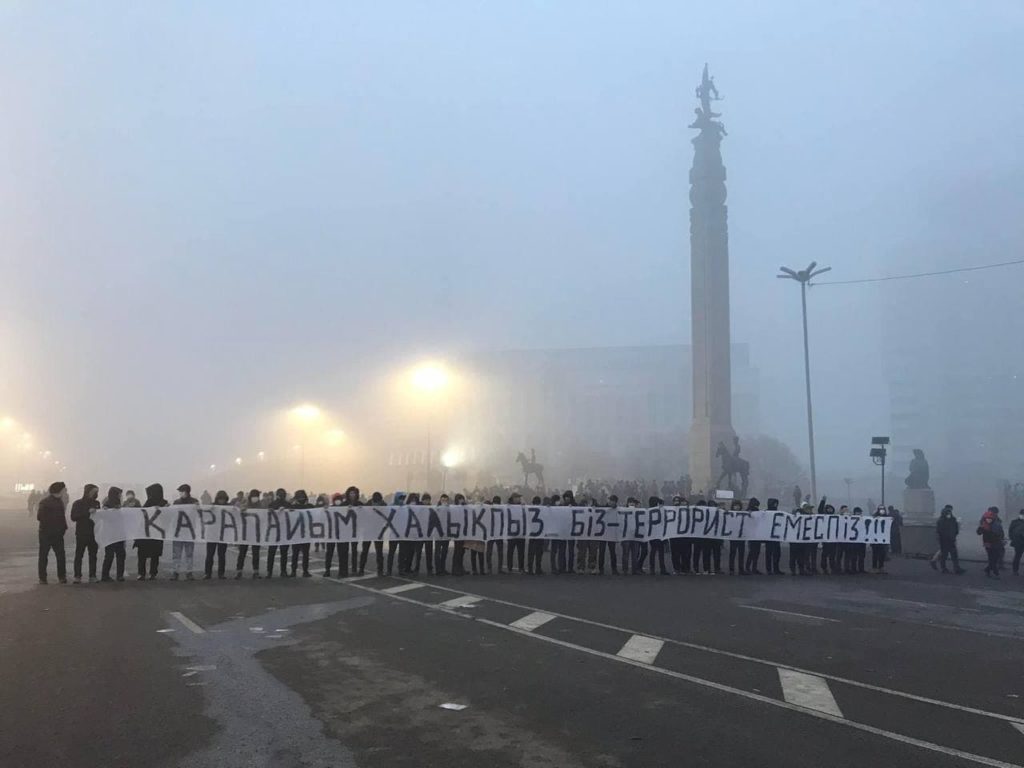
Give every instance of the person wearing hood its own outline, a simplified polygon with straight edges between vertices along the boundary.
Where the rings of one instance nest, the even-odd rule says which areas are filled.
[[[789,545],[789,554],[788,563],[790,575],[809,575],[810,571],[807,562],[807,558],[808,552],[806,543],[800,542],[791,542]],[[813,508],[809,502],[805,502],[797,509],[792,514],[811,515]]]
[[[104,556],[101,573],[101,582],[111,582],[111,567],[116,560],[116,575],[117,581],[124,581],[126,553],[125,541],[120,541],[106,545],[104,549]],[[122,488],[111,486],[103,503],[103,509],[119,509],[122,505]]]
[[[204,489],[200,497],[200,503],[205,506],[208,506],[215,503],[211,497],[209,491]]]
[[[494,573],[494,552],[497,551],[497,573],[504,573],[504,565],[505,543],[503,539],[487,539],[485,546],[485,553],[486,573],[490,574]],[[501,496],[493,496],[490,502],[491,506],[501,506]]]
[[[886,574],[884,567],[886,559],[886,544],[871,544],[872,558],[872,572],[879,574]],[[872,517],[889,517],[886,507],[879,505]]]
[[[765,544],[765,559],[766,573],[772,575],[783,575],[781,568],[781,542],[768,540]],[[767,501],[767,511],[774,512],[778,511],[779,507],[779,499],[770,497]]]
[[[432,539],[426,539],[428,540],[412,542],[412,571],[418,574],[420,570],[421,561],[425,555],[427,575],[432,575],[434,570],[434,543]],[[429,508],[432,504],[432,497],[430,493],[426,492],[420,496],[418,503]]]
[[[1024,508],[1018,512],[1018,517],[1010,523],[1008,531],[1010,544],[1014,551],[1014,557],[1012,563],[1012,571],[1014,576],[1019,576],[1022,557],[1024,554]]]
[[[82,562],[83,556],[88,550],[89,566],[89,582],[96,582],[96,573],[98,546],[95,537],[95,523],[92,516],[94,510],[100,508],[100,504],[98,500],[99,490],[95,484],[85,484],[82,497],[75,501],[72,505],[70,513],[71,520],[75,523],[76,546],[73,564],[74,568],[74,584],[82,583]]]
[[[297,574],[298,564],[301,556],[302,563],[303,577],[310,578],[312,575],[309,570],[310,543],[306,542],[292,545],[292,555],[290,576],[294,578]],[[295,492],[291,509],[302,510],[310,508],[310,502],[306,491],[300,489]]]
[[[736,561],[739,560],[739,575],[747,575],[746,564],[746,541],[739,539],[732,539],[729,543],[729,552],[728,571],[730,575],[735,575],[736,569]],[[743,505],[741,501],[737,499],[732,501],[730,507],[732,512],[738,512],[743,510]]]
[[[942,509],[936,525],[936,531],[939,544],[939,551],[930,559],[929,563],[933,570],[939,570],[940,564],[942,573],[949,573],[946,566],[947,558],[951,557],[954,571],[958,576],[965,572],[960,566],[958,557],[957,542],[959,531],[959,522],[953,514],[953,507],[947,504]]]
[[[384,570],[383,539],[377,539],[372,542],[375,554],[377,575],[382,577]],[[364,576],[369,552],[371,541],[362,541],[358,564],[357,575]],[[369,506],[380,507],[385,506],[386,503],[383,496],[378,490],[371,494],[368,504]],[[354,490],[355,502],[359,503],[359,489],[353,486],[350,490]],[[354,554],[356,546],[354,542],[352,546]],[[355,560],[353,556],[353,569],[355,566]]]
[[[988,563],[985,569],[986,576],[992,578],[999,578],[999,573],[1002,563],[1005,546],[1005,539],[1003,525],[999,515],[998,507],[992,506],[983,514],[976,533],[982,537],[982,543],[988,557]]]
[[[665,561],[665,539],[658,538],[654,538],[649,541],[650,561],[650,573],[652,576],[657,575],[669,575]],[[649,499],[649,508],[662,507],[664,501],[660,498],[652,495]]]
[[[252,579],[261,579],[260,568],[260,546],[243,544],[238,546],[238,554],[236,560],[236,580],[242,578],[246,557],[251,550]],[[263,509],[262,495],[258,489],[251,489],[247,498],[243,500],[240,509]]]
[[[272,579],[277,554],[281,557],[280,574],[282,578],[288,575],[287,571],[289,547],[286,543],[285,545],[271,545],[268,547],[267,570],[267,577]],[[287,496],[287,492],[284,488],[279,488],[274,492],[273,500],[269,502],[268,509],[279,511],[287,509],[290,507]]]
[[[603,576],[605,571],[606,551],[607,549],[607,557],[610,562],[611,575],[619,575],[616,547],[617,542],[610,540],[608,541],[598,541],[598,574]],[[607,520],[615,521],[617,517],[618,497],[614,494],[608,495],[608,503],[603,505],[608,511]]]
[[[36,515],[39,524],[38,531],[39,546],[38,557],[38,577],[41,584],[47,584],[47,576],[49,552],[53,550],[56,561],[57,576],[61,584],[66,584],[66,556],[64,546],[64,536],[67,529],[67,523],[65,515],[65,504],[63,497],[65,483],[58,481],[51,484],[48,489],[48,495],[38,503]]]
[[[762,575],[757,565],[760,559],[762,547],[762,541],[750,541],[747,548],[746,568],[747,574],[758,575]],[[760,510],[760,502],[755,496],[748,500],[747,511],[754,512]],[[766,564],[766,572],[770,572]]]
[[[227,547],[227,543],[206,543],[206,547],[204,569],[204,580],[210,580],[212,576],[214,556],[216,556],[217,560],[217,571],[219,579],[225,579],[225,571]],[[229,496],[227,492],[223,490],[217,491],[213,500],[213,504],[219,506],[230,506],[231,504]]]
[[[542,561],[545,543],[543,539],[529,538],[527,542],[527,565],[526,572],[531,575],[543,575]],[[465,575],[462,554],[464,550],[464,542],[458,540],[454,546],[453,569],[454,575]],[[530,503],[534,506],[541,506],[543,502],[542,498],[535,495]],[[455,498],[455,504],[464,503],[464,498],[460,503],[461,494],[457,494]]]
[[[184,565],[186,580],[193,580],[194,550],[194,542],[184,541],[173,541],[172,546],[172,569],[171,580],[177,581]],[[175,504],[182,505],[194,505],[200,502],[191,496],[191,487],[187,484],[182,484],[178,488],[179,497]]]
[[[141,507],[141,503],[137,497],[134,491],[130,489],[124,492],[124,496],[121,505],[124,508],[137,508]]]
[[[349,574],[348,562],[349,546],[347,542],[338,543],[333,541],[326,542],[324,565],[324,570],[323,577],[330,578],[332,574],[332,567],[336,548],[339,553],[339,559],[338,578],[346,578]],[[345,506],[345,496],[341,493],[334,493],[331,498],[331,507],[341,507]]]
[[[434,567],[436,575],[448,575],[447,563],[451,539],[446,537],[438,540],[435,545],[434,550]],[[447,493],[442,492],[438,499],[439,515],[450,506],[450,498]],[[523,559],[523,553],[521,553],[520,560],[520,571],[522,571]],[[509,499],[517,498],[518,494],[513,494]],[[510,552],[509,557],[510,564],[512,557]],[[517,503],[522,503],[520,499]]]
[[[137,580],[141,581],[147,579],[147,566],[148,568],[148,579],[155,580],[158,571],[159,559],[163,552],[163,541],[154,539],[136,539],[132,547],[137,549],[138,559],[138,573]],[[146,488],[146,499],[143,506],[147,508],[169,506],[164,496],[162,484],[152,484]],[[122,506],[131,506],[127,502]]]

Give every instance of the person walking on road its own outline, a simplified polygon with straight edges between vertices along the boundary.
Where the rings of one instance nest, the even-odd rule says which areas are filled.
[[[48,489],[48,495],[39,502],[36,515],[39,526],[38,576],[40,584],[48,584],[47,576],[49,553],[53,549],[56,561],[57,576],[61,584],[66,584],[66,556],[64,546],[64,535],[67,529],[63,496],[65,484],[59,481],[51,484]]]
[[[184,564],[186,580],[193,580],[194,543],[185,541],[173,541],[172,546],[172,569],[171,580],[178,580]],[[176,503],[180,505],[191,505],[200,503],[191,496],[191,487],[187,484],[183,484],[178,487],[179,497]]]
[[[988,556],[988,563],[985,569],[985,576],[998,579],[1005,547],[1005,537],[1002,522],[999,516],[999,509],[993,505],[983,514],[976,533],[982,537],[982,542]]]
[[[930,559],[929,563],[933,570],[939,570],[940,564],[942,573],[949,573],[946,564],[947,558],[951,557],[954,571],[958,576],[966,571],[960,567],[956,540],[959,533],[959,523],[953,514],[953,507],[947,504],[943,507],[936,525],[936,530],[939,543],[939,551]]]
[[[141,581],[147,579],[147,565],[148,567],[148,579],[155,580],[159,564],[159,559],[163,553],[163,541],[152,539],[136,539],[132,546],[138,550],[138,573],[137,580]],[[144,506],[148,508],[169,506],[164,496],[162,484],[157,483],[146,487],[146,498]],[[128,507],[138,507],[139,505],[133,494],[129,492],[130,498],[126,499],[123,506]]]
[[[111,567],[116,562],[116,575],[117,581],[124,581],[126,553],[125,540],[106,545],[104,549],[104,556],[101,573],[101,582],[111,582]],[[122,488],[111,486],[103,503],[103,509],[116,509],[122,507]]]
[[[98,546],[95,537],[95,524],[92,518],[93,511],[101,507],[98,498],[99,488],[93,484],[88,484],[84,486],[82,497],[73,503],[70,512],[71,519],[75,524],[76,546],[73,564],[74,568],[74,584],[82,583],[82,565],[83,555],[88,551],[89,575],[89,582],[96,582],[96,573]]]
[[[1015,576],[1020,576],[1020,565],[1024,551],[1024,509],[1021,509],[1017,518],[1010,523],[1008,531],[1010,545],[1014,550],[1014,555],[1012,563],[1012,571]]]

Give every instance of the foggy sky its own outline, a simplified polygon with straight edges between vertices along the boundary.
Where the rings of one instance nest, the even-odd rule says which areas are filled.
[[[303,399],[327,404],[345,418],[346,394],[366,385],[360,374],[466,349],[690,343],[688,186],[695,87],[706,60],[724,98],[734,341],[749,343],[762,380],[761,430],[782,439],[806,462],[798,288],[774,277],[779,265],[829,264],[837,281],[1020,258],[1024,229],[1022,40],[1024,7],[1016,2],[597,3],[579,2],[201,3],[5,3],[0,9],[0,164],[0,261],[5,279],[0,314],[0,410],[33,425],[40,441],[65,457],[74,478],[179,477],[252,447],[262,415]],[[819,468],[862,471],[869,437],[889,429],[886,336],[930,332],[940,314],[960,336],[941,349],[950,364],[987,365],[1000,350],[1020,350],[1020,268],[945,282],[814,288],[810,296]],[[909,302],[920,328],[894,326],[891,303]]]

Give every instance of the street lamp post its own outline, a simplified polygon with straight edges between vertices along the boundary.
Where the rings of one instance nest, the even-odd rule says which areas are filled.
[[[800,283],[801,289],[801,302],[802,310],[806,397],[809,449],[811,494],[812,498],[816,503],[818,499],[816,489],[816,475],[812,405],[809,363],[809,351],[806,294],[806,290],[810,280],[819,275],[831,270],[831,267],[818,267],[817,262],[811,262],[806,269],[797,271],[784,267],[780,267],[780,274],[775,277],[782,279],[791,279]]]
[[[869,454],[872,459],[873,463],[881,467],[881,504],[885,507],[885,467],[887,452],[886,446],[891,442],[889,436],[877,436],[872,438],[872,447]]]

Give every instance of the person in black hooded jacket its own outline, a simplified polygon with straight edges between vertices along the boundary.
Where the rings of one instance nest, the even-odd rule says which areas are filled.
[[[292,554],[290,577],[295,577],[297,573],[300,556],[302,561],[303,577],[311,577],[312,575],[309,570],[310,543],[298,543],[291,546]],[[311,505],[306,491],[300,489],[295,492],[291,508],[297,510],[303,510],[311,507]]]
[[[132,546],[138,550],[138,575],[137,580],[141,581],[146,579],[147,565],[149,573],[149,580],[155,580],[158,571],[159,559],[163,552],[163,541],[152,539],[136,539]],[[157,483],[146,487],[146,499],[143,506],[147,508],[168,506],[164,493],[162,485]]]
[[[739,575],[747,575],[746,564],[746,544],[745,540],[737,539],[732,539],[729,543],[729,549],[728,570],[730,575],[734,575],[736,571],[736,564],[738,559]],[[736,499],[731,502],[730,509],[734,512],[739,512],[743,510],[743,505],[740,500]]]
[[[110,577],[111,568],[116,558],[116,571],[117,581],[124,581],[124,577],[126,554],[125,541],[119,541],[105,546],[101,575],[101,582],[110,582],[114,580]],[[103,503],[103,509],[119,509],[122,505],[122,488],[111,486]]]
[[[770,540],[765,542],[765,561],[766,573],[773,575],[783,575],[780,565],[781,561],[781,542]],[[774,512],[778,511],[780,501],[776,498],[769,498],[767,501],[767,511]]]
[[[288,553],[289,547],[286,543],[285,545],[270,545],[268,548],[267,577],[272,579],[276,555],[280,552],[281,562],[280,572],[282,577],[288,576]],[[268,509],[280,511],[286,509],[290,506],[287,499],[287,490],[280,488],[275,491],[274,499],[268,504]]]
[[[63,496],[66,485],[58,480],[49,486],[48,493],[38,504],[36,516],[39,523],[38,532],[39,541],[38,562],[38,577],[41,584],[46,584],[49,553],[52,549],[55,556],[57,573],[60,583],[66,584],[66,556],[64,546],[64,536],[67,529]]]
[[[85,484],[82,497],[72,504],[70,514],[71,520],[75,523],[76,547],[73,565],[74,569],[74,583],[80,583],[82,578],[82,561],[84,553],[88,550],[89,566],[89,582],[96,582],[96,573],[98,546],[95,537],[95,524],[92,518],[93,511],[99,508],[98,494],[99,490],[95,484]]]
[[[225,574],[227,543],[206,543],[206,548],[204,568],[204,580],[210,580],[212,576],[214,558],[216,555],[217,561],[217,571],[219,579],[225,579]],[[213,500],[213,504],[219,506],[229,506],[231,502],[228,493],[223,490],[217,491]]]
[[[252,579],[261,579],[260,568],[260,546],[242,544],[238,548],[235,579],[241,579],[247,555],[251,552]],[[260,509],[263,505],[261,493],[258,489],[251,489],[242,509]]]

